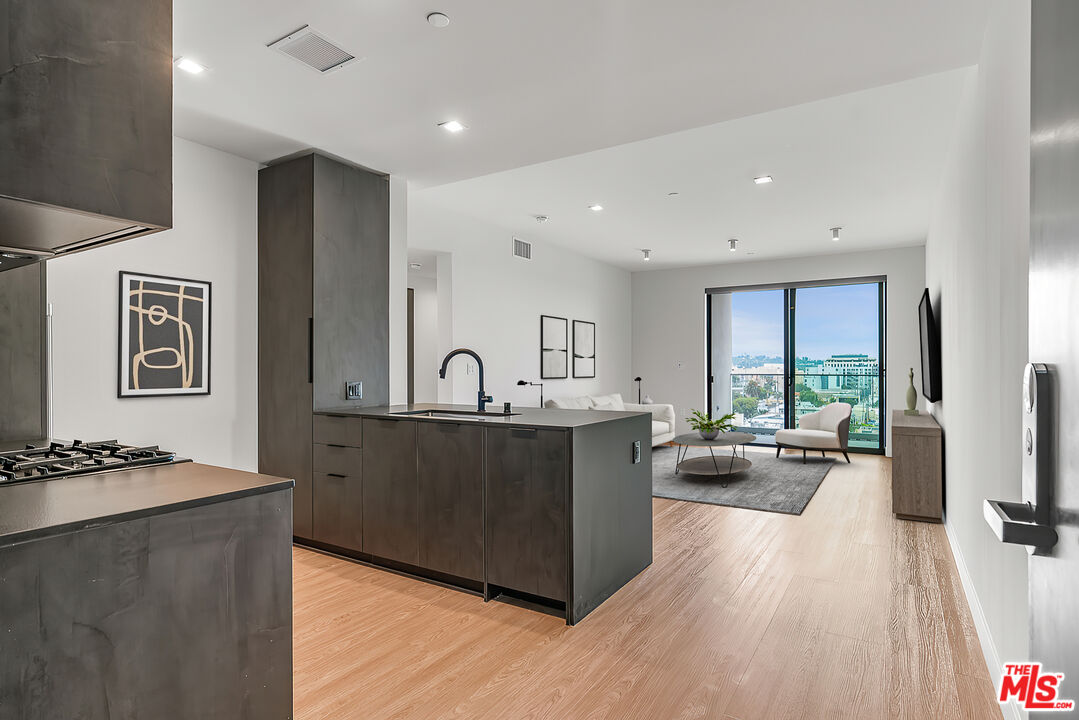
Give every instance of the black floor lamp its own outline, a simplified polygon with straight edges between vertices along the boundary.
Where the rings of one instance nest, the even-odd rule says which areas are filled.
[[[638,394],[638,404],[642,403],[641,402],[641,386],[642,378],[639,376],[634,378],[634,380],[637,384]]]
[[[544,404],[543,395],[543,383],[539,383],[523,380],[519,380],[517,383],[518,386],[538,386],[540,389],[540,407],[542,408]]]

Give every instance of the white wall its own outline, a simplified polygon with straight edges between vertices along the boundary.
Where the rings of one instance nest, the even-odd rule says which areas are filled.
[[[1027,358],[1027,257],[1029,237],[1029,196],[1030,0],[1007,1],[994,4],[977,73],[968,87],[926,245],[926,276],[942,329],[943,399],[931,409],[944,429],[946,441],[946,521],[993,675],[999,676],[1001,662],[1027,658],[1027,559],[1023,548],[999,543],[982,518],[983,498],[1018,500],[1021,496],[1021,373]]]
[[[113,439],[136,444],[155,444],[201,462],[249,470],[257,467],[257,164],[181,139],[174,139],[174,229],[48,262],[48,295],[52,311],[52,436],[66,439]],[[117,399],[117,358],[118,271],[126,270],[211,281],[212,285],[211,390],[210,396]]]
[[[539,338],[540,314],[545,314],[596,322],[597,366],[596,379],[544,380],[545,397],[620,392],[628,398],[633,387],[630,365],[630,273],[562,248],[535,242],[531,262],[512,256],[511,233],[423,201],[421,192],[412,194],[409,204],[409,247],[448,253],[449,257],[439,262],[438,292],[451,307],[440,306],[440,328],[446,327],[443,310],[451,313],[451,336],[441,339],[440,353],[459,346],[473,348],[483,358],[487,377],[485,386],[497,405],[507,401],[524,406],[538,405],[538,388],[516,386],[518,379],[539,381]],[[465,375],[466,357],[453,360],[452,401],[471,404],[476,400],[477,377]],[[451,287],[444,289],[443,274],[449,269]]]
[[[706,406],[706,363],[705,288],[885,275],[888,279],[886,331],[887,409],[905,409],[905,393],[908,367],[920,368],[917,306],[924,287],[925,260],[923,246],[876,251],[753,262],[736,262],[703,267],[633,272],[632,308],[633,374],[642,376],[644,390],[656,402],[674,404],[679,421],[679,432],[689,432],[684,420],[691,408],[702,409]]]

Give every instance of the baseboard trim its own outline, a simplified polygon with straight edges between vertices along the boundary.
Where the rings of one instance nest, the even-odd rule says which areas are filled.
[[[995,688],[1000,686],[1002,663],[966,564],[960,547],[953,533],[952,527],[945,517],[944,526],[968,604],[971,611],[986,665]],[[1027,720],[1028,714],[1012,702],[1000,706],[1005,720]]]

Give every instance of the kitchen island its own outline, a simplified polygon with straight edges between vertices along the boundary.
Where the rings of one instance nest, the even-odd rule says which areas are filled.
[[[651,417],[648,413],[519,408],[510,415],[476,413],[474,406],[421,404],[404,406],[330,409],[314,413],[311,538],[297,538],[304,544],[483,595],[484,600],[505,596],[550,608],[574,625],[649,565],[652,559]]]
[[[0,718],[80,718],[91,720],[114,718],[286,719],[292,717],[291,586],[292,480],[184,462],[157,466],[0,485],[0,621],[4,649],[0,662]]]

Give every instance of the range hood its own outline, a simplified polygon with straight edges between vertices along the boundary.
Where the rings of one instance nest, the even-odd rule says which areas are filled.
[[[0,45],[0,233],[0,271],[68,253],[85,250],[169,228],[172,222],[172,0],[96,0],[90,8],[83,0],[9,0],[0,6],[0,24],[13,29]]]

